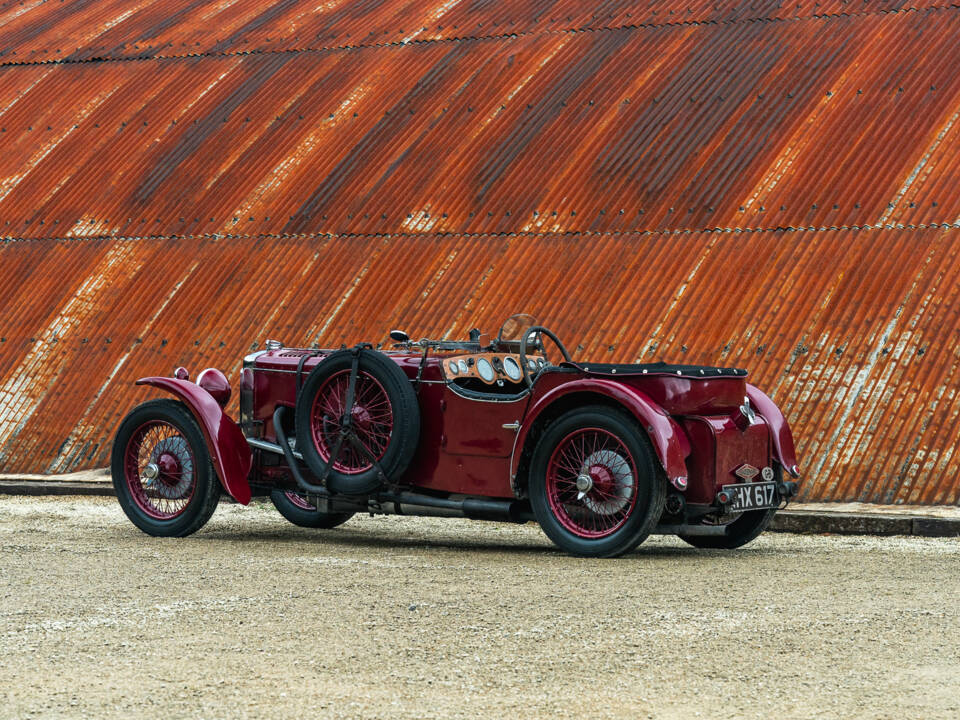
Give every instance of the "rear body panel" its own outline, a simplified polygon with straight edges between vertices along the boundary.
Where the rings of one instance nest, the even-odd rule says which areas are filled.
[[[770,438],[769,429],[765,422],[759,420],[744,431],[740,430],[728,416],[689,416],[681,419],[681,423],[696,450],[687,459],[690,482],[685,496],[688,503],[711,504],[722,485],[745,482],[733,473],[745,463],[759,469],[770,465]]]

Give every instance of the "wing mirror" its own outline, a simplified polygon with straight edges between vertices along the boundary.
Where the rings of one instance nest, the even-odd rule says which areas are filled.
[[[398,330],[390,330],[389,336],[392,340],[398,343],[409,343],[410,341],[409,337],[404,331]]]

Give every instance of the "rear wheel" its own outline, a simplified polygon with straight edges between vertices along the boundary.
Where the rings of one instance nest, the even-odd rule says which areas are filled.
[[[320,511],[305,495],[290,491],[275,489],[271,493],[271,500],[276,508],[288,521],[300,527],[330,529],[338,526],[344,523],[355,514],[351,512],[339,512],[329,513]]]
[[[197,531],[210,519],[219,501],[220,489],[201,430],[192,415],[182,403],[166,398],[145,403],[137,407],[123,420],[114,441],[111,460],[112,479],[119,503],[130,520],[139,528],[150,535],[183,537]]]
[[[720,516],[710,515],[705,518],[701,524],[726,527],[726,534],[721,536],[678,535],[681,539],[695,547],[703,549],[735,549],[750,543],[765,531],[776,512],[776,508],[749,511],[730,516]],[[779,484],[782,479],[782,470],[779,465],[774,464],[775,472],[774,481]]]
[[[665,481],[656,464],[647,438],[633,420],[624,413],[610,407],[594,406],[568,412],[550,425],[539,440],[531,459],[529,488],[531,504],[542,529],[560,548],[574,555],[593,557],[613,557],[632,550],[649,535],[662,513],[666,494]]]

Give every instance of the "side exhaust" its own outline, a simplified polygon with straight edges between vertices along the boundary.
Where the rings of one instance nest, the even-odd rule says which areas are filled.
[[[417,516],[463,517],[470,519],[520,523],[536,520],[534,516],[525,504],[516,500],[467,497],[443,498],[403,491],[384,491],[363,499],[333,494],[324,486],[311,483],[304,478],[298,463],[303,458],[289,446],[281,421],[283,407],[279,407],[274,416],[275,429],[279,443],[253,438],[246,439],[251,448],[283,455],[298,486],[307,494],[330,502],[332,507],[341,502],[347,504],[354,510],[365,502],[367,511],[376,514],[391,514]]]

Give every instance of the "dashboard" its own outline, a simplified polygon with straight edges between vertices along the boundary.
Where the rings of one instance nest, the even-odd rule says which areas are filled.
[[[514,353],[476,353],[443,358],[442,364],[444,375],[447,380],[477,379],[489,386],[501,382],[521,383],[523,378],[519,355]],[[546,358],[527,355],[527,371],[532,374],[547,365]]]

